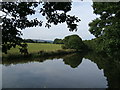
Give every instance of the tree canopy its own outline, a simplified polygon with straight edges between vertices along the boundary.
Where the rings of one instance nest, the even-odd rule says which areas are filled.
[[[53,43],[54,44],[63,44],[63,40],[61,39],[56,38]]]
[[[17,47],[15,46],[18,45],[21,47],[23,47],[27,46],[23,44],[25,43],[24,41],[21,37],[22,34],[21,31],[22,30],[28,27],[40,26],[40,28],[43,24],[43,21],[38,19],[37,17],[34,19],[30,20],[26,17],[29,15],[35,15],[36,11],[36,8],[39,8],[39,13],[46,18],[47,21],[45,27],[51,28],[50,27],[52,22],[55,26],[56,25],[60,23],[66,23],[67,25],[67,29],[68,27],[70,32],[71,31],[77,30],[77,22],[78,22],[81,20],[77,18],[79,17],[73,16],[71,16],[67,14],[71,9],[71,2],[2,2],[2,12],[5,14],[1,17],[2,19],[2,51],[5,53],[7,53],[7,49],[8,50],[13,47]],[[40,6],[41,4],[41,8]]]
[[[89,24],[90,28],[89,30],[92,34],[96,36],[97,39],[95,40],[98,48],[102,49],[101,50],[106,52],[107,53],[112,53],[112,54],[120,51],[120,2],[94,2],[93,5],[94,13],[97,15],[99,15],[99,18],[97,18],[94,20]]]
[[[66,36],[63,40],[64,45],[63,48],[68,49],[72,49],[81,50],[85,47],[83,41],[82,43],[82,39],[77,35],[69,35],[71,36]]]

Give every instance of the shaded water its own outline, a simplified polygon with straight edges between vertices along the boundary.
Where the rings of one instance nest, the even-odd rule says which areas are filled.
[[[116,87],[120,87],[119,85],[120,81],[120,63],[116,62],[111,62],[111,59],[105,58],[107,57],[99,56],[95,55],[90,53],[90,54],[85,55],[85,56],[81,54],[74,54],[58,57],[46,59],[42,59],[28,60],[5,60],[3,61],[2,72],[3,77],[1,78],[3,79],[2,86],[4,88],[101,88]]]

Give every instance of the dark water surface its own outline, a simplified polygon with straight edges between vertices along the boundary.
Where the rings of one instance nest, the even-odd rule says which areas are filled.
[[[9,60],[5,60],[3,61],[2,70],[2,87],[5,88],[102,88],[115,87],[119,87],[120,79],[120,63],[116,62],[112,62],[106,58],[89,54],[85,56],[80,54],[70,54],[72,55],[68,55],[57,58],[46,59],[28,60],[12,60],[14,61]]]

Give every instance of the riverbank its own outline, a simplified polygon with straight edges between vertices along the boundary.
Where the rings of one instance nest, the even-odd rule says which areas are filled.
[[[74,49],[62,49],[62,44],[52,44],[38,43],[27,43],[28,45],[28,50],[29,54],[28,55],[20,54],[19,49],[19,47],[13,48],[12,49],[8,51],[8,54],[4,54],[3,52],[2,56],[2,60],[7,59],[11,60],[14,59],[15,60],[29,58],[37,58],[41,57],[45,58],[43,57],[55,56],[64,55],[74,53],[80,52],[82,51],[77,51]]]
[[[79,52],[81,51],[77,51],[72,49],[65,49],[67,50],[63,50],[49,51],[40,51],[36,53],[29,53],[28,55],[18,54],[10,54],[6,56],[3,56],[2,58],[3,60],[7,59],[11,60],[12,59],[18,59],[16,60],[20,59],[24,59],[28,58],[26,59],[33,58],[39,58],[40,57],[41,58],[54,56],[65,55]]]

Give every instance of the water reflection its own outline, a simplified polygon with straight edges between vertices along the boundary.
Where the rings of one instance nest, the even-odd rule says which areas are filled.
[[[112,57],[110,58],[104,55],[98,54],[91,52],[93,53],[89,53],[84,57],[87,58],[96,63],[99,68],[99,69],[103,69],[104,71],[104,76],[106,76],[107,77],[108,85],[109,88],[120,88],[120,84],[119,86],[120,82],[120,57]]]
[[[46,57],[42,58],[34,58],[36,59],[30,58],[20,59],[16,60],[18,59],[4,59],[3,57],[3,61],[2,64],[6,66],[14,65],[19,64],[29,63],[34,62],[40,62],[41,63],[47,60],[60,59],[62,58],[65,64],[69,65],[73,68],[75,68],[81,63],[84,56],[84,54],[74,53],[76,54],[71,54],[67,55],[57,56],[48,57],[44,58]]]
[[[118,60],[112,60],[115,58],[108,58],[108,57],[104,55],[98,54],[92,52],[85,55],[83,54],[72,54],[64,56],[55,57],[43,58],[30,59],[14,60],[3,60],[3,83],[3,87],[9,87],[7,88],[16,87],[18,88],[23,87],[30,87],[34,88],[39,87],[59,88],[61,87],[70,88],[74,87],[72,88],[108,88],[106,87],[113,88],[120,88],[119,84],[120,82],[120,61],[118,57]]]
[[[82,63],[83,55],[81,54],[71,54],[73,55],[68,55],[65,57],[63,57],[63,60],[65,64],[69,65],[73,68],[75,68],[80,65],[81,61]]]

